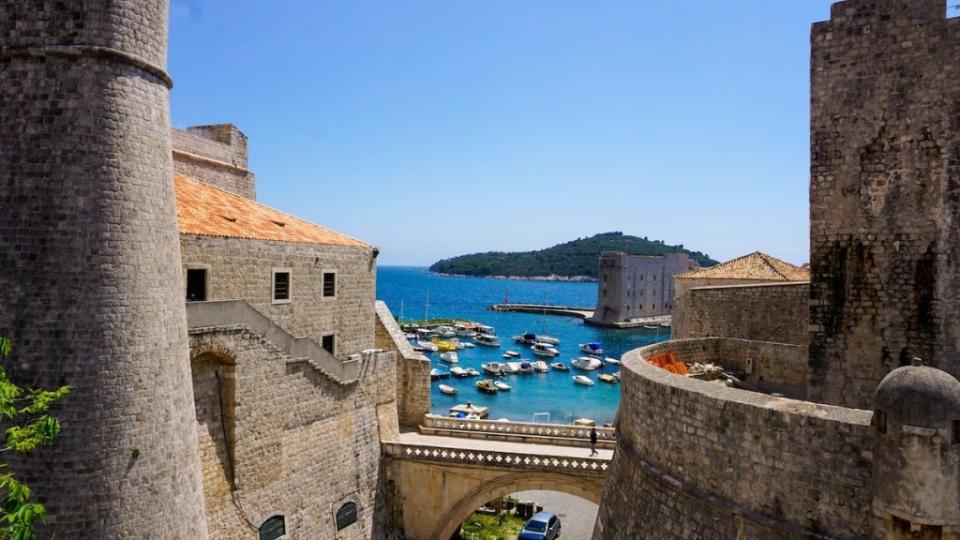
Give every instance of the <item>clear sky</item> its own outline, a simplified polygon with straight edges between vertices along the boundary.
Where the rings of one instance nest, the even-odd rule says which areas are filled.
[[[261,202],[362,239],[381,248],[380,264],[430,264],[437,259],[476,251],[537,249],[575,238],[613,230],[683,244],[722,261],[758,249],[798,264],[808,261],[809,73],[810,23],[829,18],[829,0],[729,0],[724,2],[661,0],[172,0],[169,68],[176,85],[171,95],[174,126],[233,122],[250,137],[250,161]]]

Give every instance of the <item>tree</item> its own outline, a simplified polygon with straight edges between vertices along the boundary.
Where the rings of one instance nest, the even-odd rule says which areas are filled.
[[[70,386],[62,386],[53,391],[31,388],[21,388],[10,380],[4,366],[0,364],[0,417],[10,426],[6,430],[5,442],[0,451],[7,452],[28,453],[53,442],[60,431],[60,422],[49,413],[50,406],[66,397]],[[18,481],[9,473],[1,473],[0,478],[0,494],[3,498],[0,508],[0,540],[31,540],[35,539],[34,524],[38,519],[44,523],[46,511],[43,505],[32,500],[32,493],[28,486]],[[0,359],[6,360],[12,352],[12,342],[0,335]],[[0,463],[0,470],[5,470],[8,466]]]

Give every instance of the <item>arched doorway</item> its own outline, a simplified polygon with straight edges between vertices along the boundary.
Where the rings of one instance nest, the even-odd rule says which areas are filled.
[[[529,473],[511,473],[503,475],[479,485],[469,492],[437,519],[433,532],[430,536],[431,540],[449,540],[463,522],[472,514],[474,510],[488,501],[513,493],[534,490],[556,491],[576,496],[599,505],[603,487],[602,481],[598,480],[593,481],[575,476],[556,473],[531,472]]]

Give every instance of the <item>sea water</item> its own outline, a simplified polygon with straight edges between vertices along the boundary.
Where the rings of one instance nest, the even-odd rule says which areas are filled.
[[[597,301],[597,283],[536,281],[440,276],[418,267],[379,267],[377,278],[377,298],[386,302],[395,316],[404,320],[421,320],[425,318],[454,318],[475,321],[495,327],[501,344],[499,348],[479,346],[458,351],[459,366],[481,370],[481,377],[455,378],[432,382],[432,413],[446,416],[453,405],[469,402],[490,407],[490,419],[506,418],[515,421],[532,421],[534,413],[549,413],[549,422],[568,423],[577,418],[591,418],[600,424],[613,421],[619,404],[620,385],[600,382],[596,375],[619,371],[619,366],[604,365],[604,371],[583,372],[572,367],[570,361],[581,355],[578,344],[596,341],[602,343],[605,355],[619,359],[627,351],[669,338],[669,328],[619,330],[598,328],[586,325],[578,318],[549,315],[489,311],[491,305],[503,302],[545,304],[592,308]],[[479,365],[490,361],[505,362],[501,355],[508,350],[520,352],[521,358],[508,361],[543,360],[549,363],[561,361],[571,367],[571,371],[508,375],[498,379],[510,385],[513,390],[489,395],[475,389],[475,381],[486,377]],[[513,342],[512,337],[526,331],[560,338],[559,356],[554,358],[536,357],[527,347]],[[448,372],[451,365],[441,361],[438,353],[428,354],[434,367]],[[572,377],[583,373],[596,383],[591,387],[575,384]],[[459,394],[452,396],[438,392],[441,383],[457,388]]]

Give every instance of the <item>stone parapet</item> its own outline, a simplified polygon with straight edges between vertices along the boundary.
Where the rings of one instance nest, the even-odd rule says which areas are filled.
[[[420,424],[425,415],[429,414],[431,406],[431,393],[430,378],[431,364],[429,359],[422,354],[416,352],[407,340],[386,304],[378,300],[375,305],[376,316],[375,341],[377,348],[395,352],[397,361],[397,396],[399,423],[405,426],[416,426]]]
[[[616,436],[614,428],[600,427],[595,428],[563,424],[550,424],[462,419],[431,415],[427,415],[421,420],[420,431],[425,434],[454,436],[459,437],[568,446],[589,447],[591,429],[596,429],[599,448],[613,448]]]

